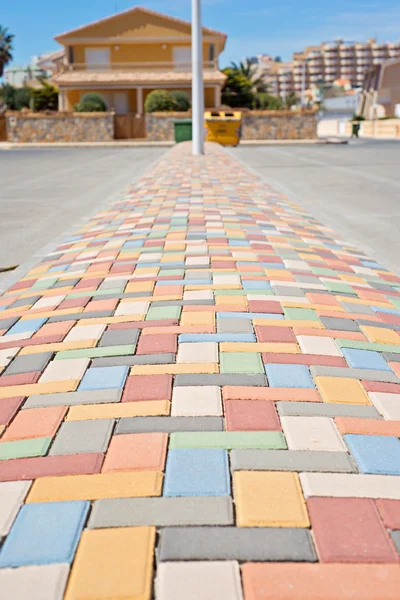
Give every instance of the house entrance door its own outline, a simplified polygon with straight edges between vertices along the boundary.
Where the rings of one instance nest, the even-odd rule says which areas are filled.
[[[115,139],[143,139],[146,137],[145,124],[145,116],[138,116],[132,113],[126,114],[115,114],[114,119],[114,135]]]

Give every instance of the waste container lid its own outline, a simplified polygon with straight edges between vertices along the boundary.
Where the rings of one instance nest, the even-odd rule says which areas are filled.
[[[184,119],[178,119],[174,120],[174,124],[192,124],[192,119],[190,118],[186,118]]]

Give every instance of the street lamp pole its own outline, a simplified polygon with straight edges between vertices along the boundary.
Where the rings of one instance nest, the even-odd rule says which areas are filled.
[[[201,12],[201,0],[192,0],[192,122],[193,132],[192,155],[199,155],[204,154],[204,89],[203,76],[202,37]]]

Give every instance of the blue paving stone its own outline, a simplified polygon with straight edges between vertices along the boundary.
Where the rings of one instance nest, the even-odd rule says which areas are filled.
[[[228,463],[228,455],[226,450],[214,449],[173,449],[168,451],[164,490],[164,496],[217,496],[230,494],[230,481]]]
[[[26,504],[22,507],[8,536],[0,552],[0,567],[3,568],[30,565],[42,565],[56,563],[72,563],[74,556],[90,505],[89,501],[76,501],[74,502],[55,502]]]
[[[105,389],[122,388],[125,382],[128,372],[129,366],[113,366],[111,367],[101,367],[91,368],[87,370],[78,388],[80,391],[89,390]]]
[[[266,364],[265,369],[270,387],[291,388],[313,388],[314,384],[306,365],[286,364]]]
[[[48,273],[56,271],[65,271],[71,266],[70,264],[66,264],[66,265],[59,266],[55,266],[48,269]]]
[[[354,368],[387,371],[392,371],[388,364],[378,351],[364,350],[348,348],[342,348],[342,352],[350,367]]]
[[[142,247],[144,242],[142,241],[144,240],[131,240],[133,241],[128,241],[124,243],[123,248],[130,247]]]
[[[31,331],[35,332],[46,322],[47,318],[38,318],[32,319],[22,321],[21,319],[13,326],[7,331],[5,335],[20,334],[20,333],[31,332]]]
[[[376,312],[378,312],[400,316],[400,311],[397,309],[393,309],[376,306],[371,306],[372,309]]]
[[[236,318],[243,318],[252,319],[256,318],[273,319],[284,319],[284,316],[280,314],[261,313],[239,312],[216,312],[217,318],[232,318],[233,315],[235,319]]]
[[[361,473],[390,475],[400,475],[400,441],[397,437],[385,436],[347,434],[343,436],[347,445],[357,464],[358,468]]]
[[[244,280],[243,279],[242,284],[243,289],[248,290],[260,290],[262,289],[271,290],[271,286],[267,281],[255,280]]]
[[[179,343],[188,342],[253,342],[257,342],[255,334],[217,333],[215,334],[183,334],[179,335]]]

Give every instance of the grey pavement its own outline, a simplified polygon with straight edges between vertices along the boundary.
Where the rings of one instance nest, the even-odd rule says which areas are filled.
[[[150,167],[168,149],[162,148],[41,148],[36,149],[15,149],[0,152],[0,268],[17,265],[27,260],[43,246],[49,243],[67,229],[71,229],[75,223],[101,206],[107,197],[121,192],[123,188]]]
[[[303,206],[324,224],[331,227],[345,239],[351,242],[387,267],[400,274],[400,179],[399,175],[400,155],[400,141],[360,140],[344,145],[262,146],[232,148],[228,151],[235,157],[240,159],[291,200]]]

